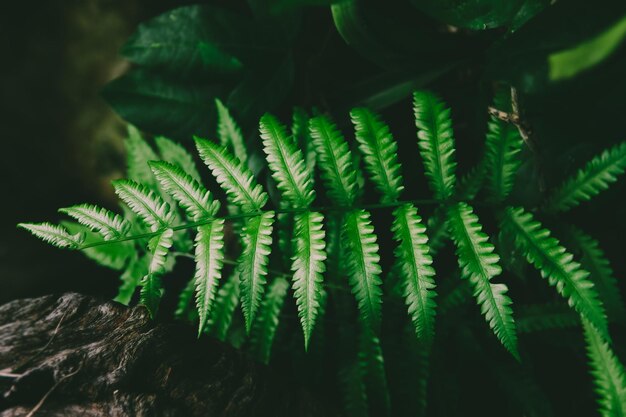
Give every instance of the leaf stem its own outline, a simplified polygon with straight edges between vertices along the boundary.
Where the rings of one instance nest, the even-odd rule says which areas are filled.
[[[413,200],[397,201],[392,202],[362,205],[358,206],[325,206],[302,208],[284,208],[271,210],[278,214],[295,214],[309,211],[326,212],[347,212],[355,209],[376,210],[394,207],[409,203],[420,205],[436,205],[447,204],[452,201],[449,200],[425,199],[417,199]],[[76,250],[81,250],[111,244],[140,239],[151,238],[160,234],[162,230],[126,236],[115,239],[93,242],[79,246]],[[207,218],[202,220],[193,222],[180,224],[169,228],[175,231],[185,230],[194,228],[208,224],[215,220],[214,218]],[[239,214],[223,216],[222,219],[226,221],[230,221],[262,215],[265,211],[253,211]]]

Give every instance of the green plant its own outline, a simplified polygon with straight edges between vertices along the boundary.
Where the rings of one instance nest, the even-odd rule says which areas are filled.
[[[404,188],[397,146],[388,127],[376,113],[361,107],[350,112],[360,155],[353,151],[336,125],[324,114],[310,118],[301,110],[295,112],[292,133],[271,114],[260,119],[260,134],[271,177],[267,194],[252,171],[240,131],[227,109],[218,101],[220,144],[195,137],[198,153],[226,194],[227,204],[220,204],[201,183],[192,158],[179,144],[157,136],[158,156],[132,127],[127,141],[129,179],[113,181],[113,186],[126,207],[122,215],[88,204],[60,209],[79,223],[19,225],[56,246],[80,250],[103,265],[124,271],[117,301],[129,303],[137,286],[141,288],[140,300],[155,317],[163,293],[162,276],[173,270],[176,257],[192,257],[196,265],[195,275],[180,295],[177,316],[199,320],[199,333],[207,333],[240,347],[244,342],[258,359],[268,363],[279,325],[290,320],[286,308],[289,278],[307,355],[300,361],[306,376],[322,373],[321,380],[328,380],[339,368],[348,414],[359,415],[369,407],[374,415],[389,414],[395,397],[408,402],[396,380],[387,381],[387,373],[402,372],[386,368],[383,347],[399,353],[406,367],[421,369],[410,376],[416,387],[425,387],[430,353],[438,342],[437,335],[455,329],[465,348],[480,350],[483,343],[460,323],[457,306],[465,304],[472,294],[491,331],[516,360],[523,361],[508,286],[502,280],[503,265],[513,276],[519,275],[520,257],[534,266],[566,303],[533,306],[521,320],[524,333],[582,323],[603,416],[626,414],[626,385],[623,368],[611,350],[608,319],[622,320],[623,307],[610,269],[596,241],[576,229],[569,234],[583,256],[580,264],[537,218],[566,210],[604,191],[626,168],[626,143],[615,146],[595,158],[548,197],[545,204],[527,207],[512,205],[511,196],[526,144],[517,126],[491,115],[483,160],[458,180],[451,112],[439,98],[428,92],[414,93],[414,109],[418,146],[433,199],[402,199]],[[433,255],[449,236],[454,243],[459,270],[447,273],[465,280],[446,279],[442,290],[435,290],[439,275],[433,267]],[[384,226],[375,226],[373,212],[392,213],[390,232],[396,242],[394,268],[383,272],[377,235]],[[236,263],[226,254],[226,221],[240,234],[240,254]],[[360,161],[381,198],[378,203],[365,202]],[[512,109],[509,94],[498,95],[494,105],[506,114]],[[330,361],[323,358],[324,346],[337,344],[339,350]],[[427,226],[418,213],[417,205],[433,209]],[[476,213],[484,211],[498,226],[484,227]],[[424,388],[417,389],[416,408],[425,407]],[[403,322],[408,310],[413,335],[408,338]],[[289,346],[294,332],[284,332],[281,345]],[[241,302],[243,325],[232,315]],[[389,334],[381,324],[383,319],[398,330]],[[437,231],[439,243],[429,241],[430,230]],[[534,414],[533,402],[525,402],[529,414]],[[324,185],[315,188],[317,172]],[[189,308],[195,293],[196,310]],[[567,303],[576,313],[561,308]],[[283,349],[298,358],[298,351]],[[489,237],[486,230],[500,230]],[[604,304],[615,317],[606,315]],[[323,363],[327,370],[313,368]],[[220,214],[222,205],[229,214]]]

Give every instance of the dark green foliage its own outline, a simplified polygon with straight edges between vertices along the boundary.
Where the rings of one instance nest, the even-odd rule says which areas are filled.
[[[198,322],[199,335],[206,333],[239,347],[244,346],[262,363],[294,360],[295,368],[313,383],[319,375],[340,385],[349,415],[390,415],[397,409],[428,413],[428,400],[449,396],[452,389],[440,378],[454,378],[454,367],[441,368],[448,357],[481,357],[476,366],[501,384],[505,396],[531,416],[550,409],[534,398],[538,391],[527,368],[520,368],[527,355],[523,337],[583,326],[602,413],[613,415],[626,407],[624,371],[610,345],[609,320],[621,321],[624,308],[610,267],[597,241],[568,225],[573,252],[581,255],[580,264],[536,217],[549,216],[551,209],[571,206],[607,187],[621,170],[621,144],[602,154],[547,200],[569,202],[516,208],[511,202],[524,161],[522,130],[505,119],[490,118],[482,159],[458,181],[450,109],[432,93],[419,91],[413,95],[417,142],[414,146],[424,162],[424,177],[435,199],[404,200],[405,186],[397,144],[381,115],[363,107],[350,111],[357,145],[354,151],[335,123],[326,114],[309,118],[302,110],[295,111],[291,131],[270,113],[261,117],[257,149],[266,153],[268,193],[261,184],[262,170],[254,169],[241,130],[226,107],[218,102],[220,144],[196,137],[197,152],[225,193],[226,205],[213,199],[220,191],[205,188],[191,156],[181,146],[162,137],[155,138],[158,153],[132,128],[128,142],[130,178],[112,182],[125,207],[122,215],[86,203],[61,210],[79,223],[19,225],[57,247],[81,250],[101,264],[124,272],[117,300],[127,304],[140,286],[140,302],[155,317],[164,294],[163,275],[172,271],[177,257],[193,258],[196,268],[194,277],[181,291],[176,316]],[[541,280],[526,271],[527,264],[533,265],[567,303],[547,303],[533,293]],[[514,310],[510,288],[529,287],[533,304]],[[435,272],[436,255],[448,239],[457,249]],[[410,355],[409,372],[387,351]],[[421,204],[432,206],[428,227],[417,211]],[[392,236],[393,248],[381,247],[381,236]],[[376,214],[389,213],[388,231]],[[495,103],[508,109],[512,95]],[[325,355],[336,348],[342,363],[336,363],[334,354]],[[239,223],[236,235],[229,230],[230,223]],[[437,403],[436,411],[443,413],[448,404]],[[489,325],[475,322],[481,312]],[[313,186],[317,169],[323,182]],[[403,407],[407,395],[416,395],[412,402]],[[240,244],[226,246],[229,236]],[[231,262],[235,268],[222,277]]]

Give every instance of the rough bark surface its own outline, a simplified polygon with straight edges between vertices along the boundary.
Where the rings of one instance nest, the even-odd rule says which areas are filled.
[[[103,302],[90,297],[72,293],[63,295],[13,301],[0,307],[0,391],[4,394],[0,401],[0,416],[144,416],[324,416],[332,414],[308,393],[289,384],[267,368],[254,362],[229,346],[208,338],[196,340],[194,329],[182,324],[152,322],[142,307],[129,308],[113,302]]]

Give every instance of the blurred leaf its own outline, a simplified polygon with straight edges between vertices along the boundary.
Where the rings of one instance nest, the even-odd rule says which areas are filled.
[[[469,57],[473,50],[470,46],[477,42],[451,33],[443,33],[438,24],[419,12],[409,4],[408,0],[388,0],[382,8],[379,1],[365,0],[347,0],[331,6],[335,26],[348,45],[383,68],[395,71],[405,71],[415,76],[415,71],[420,70],[426,71],[448,65],[453,61]]]
[[[605,31],[595,37],[580,44],[572,48],[554,53],[548,57],[550,66],[550,80],[555,81],[569,78],[596,65],[611,55],[618,47],[626,36],[626,16]]]
[[[451,25],[472,29],[477,29],[481,30],[493,28],[505,25],[513,19],[522,5],[523,0],[411,0],[416,7],[434,18]]]
[[[193,134],[206,135],[209,130],[209,117],[214,113],[212,97],[220,94],[224,90],[223,86],[204,84],[172,78],[167,78],[147,71],[137,67],[124,76],[113,81],[105,87],[103,94],[120,116],[145,131],[184,140],[190,140]]]

